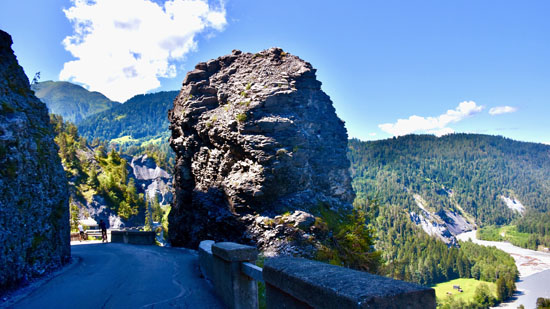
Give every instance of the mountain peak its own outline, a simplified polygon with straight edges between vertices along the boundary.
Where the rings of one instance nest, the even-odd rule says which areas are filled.
[[[89,116],[111,108],[120,103],[109,100],[106,96],[98,92],[91,92],[81,86],[65,81],[44,81],[32,85],[31,87],[37,97],[46,104],[50,112],[56,114],[61,115],[64,119],[75,123],[79,123],[85,118]]]

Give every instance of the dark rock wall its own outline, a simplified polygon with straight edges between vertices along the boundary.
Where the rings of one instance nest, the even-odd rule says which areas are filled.
[[[19,65],[11,47],[12,39],[8,34],[0,30],[0,251],[0,293],[6,288],[21,281],[25,281],[30,277],[40,275],[67,262],[70,257],[69,214],[67,184],[58,153],[58,148],[53,141],[54,133],[50,125],[47,108],[30,90],[28,79]]]
[[[349,208],[354,197],[349,172],[349,162],[346,156],[347,134],[344,124],[337,116],[331,100],[321,89],[321,82],[317,81],[314,69],[310,64],[275,47],[256,54],[236,52],[198,65],[188,74],[169,114],[172,129],[171,145],[177,156],[174,185],[175,196],[170,217],[170,237],[173,245],[196,247],[200,241],[206,239],[239,241],[256,243],[262,249],[279,253],[294,246],[292,242],[298,238],[310,238],[308,227],[295,231],[272,227],[271,220],[284,213],[294,212],[291,218],[300,218],[311,223],[309,212],[321,203],[333,208]],[[300,237],[293,236],[291,241],[288,234],[298,232]]]

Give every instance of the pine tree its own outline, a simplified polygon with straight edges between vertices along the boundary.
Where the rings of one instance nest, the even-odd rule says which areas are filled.
[[[497,299],[501,301],[505,300],[508,296],[508,290],[505,279],[501,277],[502,278],[497,279],[496,283]]]
[[[151,204],[146,198],[145,200],[145,217],[144,230],[147,231],[152,231],[152,220]]]

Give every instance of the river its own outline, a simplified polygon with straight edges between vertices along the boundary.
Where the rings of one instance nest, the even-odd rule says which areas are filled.
[[[550,253],[541,252],[522,248],[515,246],[508,242],[488,241],[477,239],[476,230],[468,232],[462,233],[456,236],[460,241],[468,241],[470,238],[474,243],[486,246],[493,246],[510,254],[514,259],[520,274],[519,281],[516,283],[518,291],[515,298],[512,302],[501,304],[500,307],[509,308],[517,308],[521,303],[527,308],[535,308],[536,298],[541,297],[550,298]]]

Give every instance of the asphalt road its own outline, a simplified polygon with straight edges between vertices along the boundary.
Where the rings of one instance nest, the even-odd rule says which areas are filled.
[[[14,308],[223,308],[222,304],[214,294],[212,287],[199,275],[197,255],[186,250],[153,246],[142,246],[113,243],[103,244],[72,245],[72,256],[77,259],[76,264],[14,304]]]

